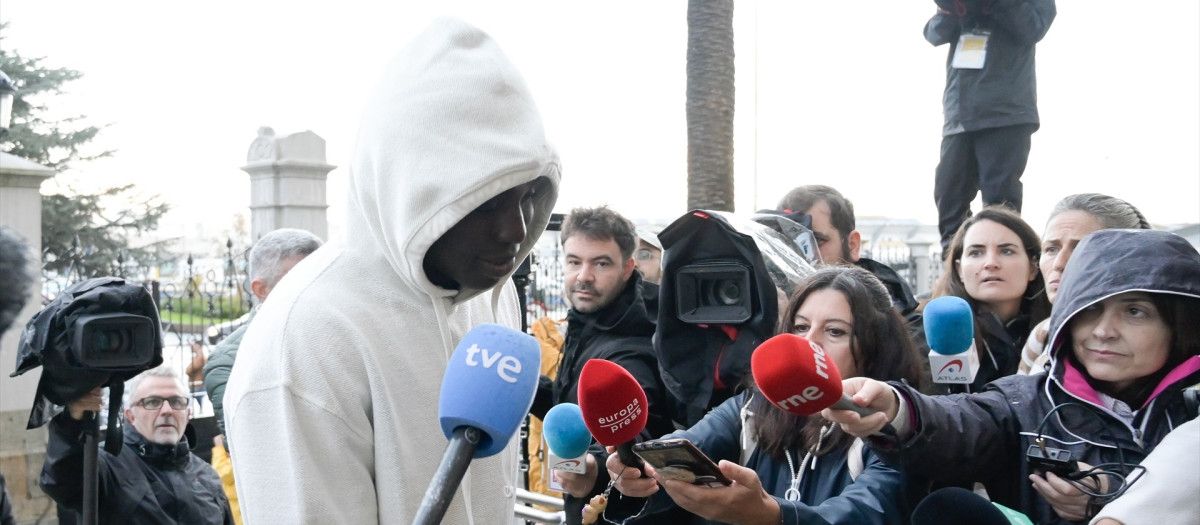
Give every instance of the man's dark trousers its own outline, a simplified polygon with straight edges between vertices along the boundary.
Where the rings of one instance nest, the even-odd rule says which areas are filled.
[[[982,192],[983,205],[1004,204],[1020,213],[1022,204],[1023,186],[1020,180],[1026,166],[1031,145],[1031,136],[1039,126],[1035,124],[1021,124],[959,133],[942,137],[941,160],[936,170],[935,183],[935,201],[938,209],[941,244],[944,251],[961,224],[970,214],[970,206],[977,193]]]

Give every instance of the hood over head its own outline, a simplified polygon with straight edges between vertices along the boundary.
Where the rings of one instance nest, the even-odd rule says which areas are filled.
[[[1048,339],[1053,357],[1057,360],[1065,337],[1064,330],[1069,320],[1085,308],[1109,297],[1125,292],[1138,291],[1181,295],[1200,298],[1200,253],[1182,237],[1164,231],[1133,229],[1106,229],[1087,235],[1076,247],[1065,269],[1057,300],[1053,306]]]
[[[560,172],[557,154],[545,137],[542,121],[525,81],[494,40],[484,32],[458,19],[442,18],[435,21],[386,66],[379,88],[366,105],[351,163],[348,194],[347,231],[364,237],[347,239],[345,249],[349,253],[382,258],[411,287],[435,295],[452,295],[458,303],[480,294],[483,290],[446,291],[430,282],[423,269],[424,258],[431,245],[474,209],[506,190],[542,177],[545,181],[534,198],[534,215],[517,257],[518,262],[528,254],[547,225],[558,191]]]

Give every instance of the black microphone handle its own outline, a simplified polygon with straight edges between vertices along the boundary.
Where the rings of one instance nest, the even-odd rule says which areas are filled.
[[[837,410],[847,410],[855,412],[861,416],[866,417],[878,412],[873,409],[855,404],[850,397],[843,393],[840,399],[833,405],[830,408]],[[891,436],[896,436],[897,432],[889,422],[879,431],[882,433]]]
[[[482,431],[472,426],[462,426],[454,429],[446,450],[434,476],[429,485],[413,523],[415,525],[435,525],[440,523],[448,509],[477,448],[484,436]]]
[[[646,477],[643,460],[633,452],[632,448],[634,441],[630,441],[617,446],[617,453],[622,463],[628,467],[636,469],[641,473],[641,477]],[[620,472],[616,474],[620,477]]]

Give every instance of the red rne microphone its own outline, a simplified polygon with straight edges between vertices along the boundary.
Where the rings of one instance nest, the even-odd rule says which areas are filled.
[[[591,359],[585,363],[580,375],[577,393],[579,407],[586,427],[599,444],[606,446],[615,446],[622,463],[630,467],[642,470],[642,460],[632,452],[631,447],[648,422],[648,400],[643,388],[631,374],[618,364],[603,359]]]
[[[817,413],[826,408],[855,411],[862,416],[873,414],[874,410],[856,405],[843,391],[841,374],[832,360],[821,347],[796,334],[779,334],[764,342],[752,353],[751,362],[752,375],[759,390],[772,404],[785,411],[796,415],[809,416]]]

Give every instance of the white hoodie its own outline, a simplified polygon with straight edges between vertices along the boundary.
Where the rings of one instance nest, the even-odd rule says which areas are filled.
[[[519,328],[519,306],[510,278],[490,290],[448,290],[432,284],[421,267],[430,245],[475,208],[510,188],[543,177],[548,181],[534,199],[535,213],[516,260],[524,259],[546,226],[558,193],[559,167],[556,154],[544,137],[542,122],[521,76],[490,36],[456,19],[439,19],[388,65],[381,87],[364,114],[350,171],[347,224],[342,242],[327,244],[292,270],[263,305],[243,341],[225,393],[225,411],[241,511],[248,525],[306,523],[330,524],[411,523],[447,444],[437,420],[439,391],[447,361],[461,337],[478,323],[491,322]],[[511,522],[517,478],[517,446],[513,441],[497,456],[473,461],[443,523],[485,525]]]

